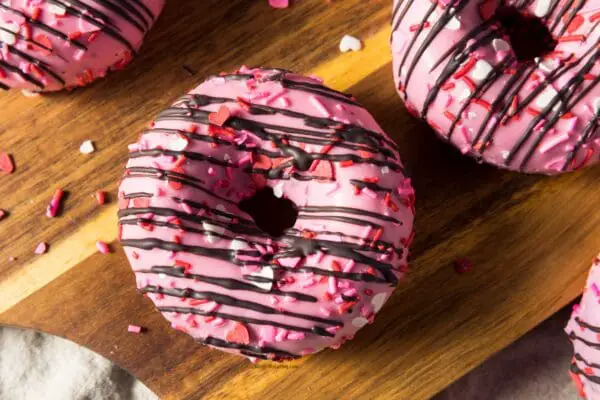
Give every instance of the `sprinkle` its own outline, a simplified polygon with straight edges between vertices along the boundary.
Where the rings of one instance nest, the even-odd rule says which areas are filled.
[[[472,262],[468,259],[464,258],[460,258],[455,261],[454,266],[456,273],[461,274],[471,271],[473,266]]]
[[[220,127],[224,127],[223,126],[231,116],[231,113],[228,107],[224,106],[221,106],[217,112],[213,112],[209,114],[208,118],[209,122]]]
[[[143,328],[139,326],[130,324],[129,326],[128,324],[128,332],[138,334],[142,332]]]
[[[90,140],[86,140],[81,144],[79,149],[80,153],[85,154],[87,155],[92,153],[95,151],[95,147],[92,141]]]
[[[100,253],[104,254],[108,254],[112,252],[111,251],[109,247],[105,242],[101,241],[97,241],[96,243],[96,247]]]
[[[358,51],[362,50],[362,44],[360,40],[360,39],[350,35],[344,35],[340,42],[339,47],[340,51],[344,53],[351,51]]]
[[[104,205],[106,202],[106,193],[103,191],[97,191],[95,194],[95,196],[96,200],[99,205]]]
[[[48,249],[48,247],[47,243],[44,242],[40,242],[42,243],[39,243],[34,251],[34,253],[40,255],[46,253]]]
[[[5,215],[7,215],[5,210],[1,209],[0,210],[0,220],[1,220],[7,216]]]
[[[336,294],[338,290],[337,287],[337,281],[336,277],[332,276],[331,275],[328,279],[328,288],[327,293],[331,294],[332,295]]]
[[[289,0],[269,0],[269,5],[273,8],[277,9],[281,9],[288,8],[289,6]]]
[[[64,195],[64,194],[63,190],[59,188],[55,192],[46,210],[46,215],[48,218],[52,218],[56,217],[61,207],[61,202]]]
[[[290,340],[301,340],[305,338],[305,334],[302,332],[291,332],[287,334],[287,339]]]
[[[226,340],[230,342],[244,345],[248,345],[250,342],[250,338],[248,330],[242,323],[236,322],[231,329],[226,335]]]
[[[10,174],[14,172],[15,168],[12,156],[4,152],[0,152],[0,172],[4,173],[5,174]]]

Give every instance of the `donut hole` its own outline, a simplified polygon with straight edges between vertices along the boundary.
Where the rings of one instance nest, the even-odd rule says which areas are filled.
[[[549,29],[540,18],[534,16],[526,15],[521,11],[514,7],[499,7],[495,16],[499,22],[501,29],[509,38],[514,52],[519,62],[529,62],[538,57],[542,57],[553,51],[557,44]]]
[[[294,202],[288,199],[280,198],[276,197],[273,191],[269,186],[258,191],[251,197],[240,202],[239,208],[251,216],[258,227],[263,231],[276,238],[282,236],[285,231],[295,225],[298,215],[298,210]]]

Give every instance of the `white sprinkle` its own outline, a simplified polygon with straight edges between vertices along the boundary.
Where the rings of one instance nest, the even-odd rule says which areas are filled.
[[[229,248],[234,251],[245,250],[249,248],[249,246],[247,242],[240,238],[235,238],[235,239],[231,241]]]
[[[361,41],[357,38],[353,36],[349,35],[345,35],[341,40],[340,43],[339,48],[341,52],[355,51],[359,51],[362,49],[362,45]]]
[[[183,151],[189,145],[189,141],[186,136],[181,135],[177,135],[177,138],[173,140],[169,143],[169,146],[172,151]]]
[[[386,301],[387,299],[387,294],[385,293],[378,293],[372,298],[371,302],[373,306],[376,313],[380,310]]]
[[[445,28],[451,30],[455,31],[460,29],[462,25],[459,19],[455,16],[451,18],[445,26]]]
[[[550,86],[548,86],[543,92],[539,94],[536,100],[536,105],[541,108],[546,108],[553,100],[558,94],[558,93],[554,87]]]
[[[58,5],[52,4],[48,6],[48,11],[56,15],[63,16],[66,14],[66,9],[63,7]]]
[[[487,61],[483,60],[478,60],[475,65],[471,74],[472,77],[477,80],[484,80],[491,73],[493,69],[492,67]]]
[[[278,198],[282,198],[283,196],[283,182],[280,182],[273,187],[273,194]]]
[[[266,291],[270,291],[272,289],[274,277],[274,271],[272,268],[264,266],[259,271],[251,273],[250,275],[253,276],[265,278],[270,280],[270,282],[263,282],[249,281],[249,283]]]
[[[550,8],[551,0],[538,0],[535,7],[534,12],[535,15],[540,18],[545,17],[548,12],[549,12]]]
[[[510,50],[510,46],[505,40],[501,39],[494,39],[492,42],[492,44],[493,48],[497,51],[503,51],[505,52]]]
[[[92,141],[90,140],[86,140],[81,144],[79,149],[80,153],[85,154],[90,154],[94,152],[95,151],[95,147]]]

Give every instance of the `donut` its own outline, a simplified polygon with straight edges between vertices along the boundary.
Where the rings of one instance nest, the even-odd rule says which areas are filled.
[[[524,173],[554,175],[579,169],[597,162],[600,158],[600,135],[597,128],[600,111],[600,68],[597,64],[600,54],[598,21],[600,17],[599,2],[594,0],[561,1],[557,0],[443,0],[431,1],[395,0],[391,43],[396,87],[408,110],[428,123],[441,137],[480,162],[485,162],[501,168]]]
[[[569,372],[578,389],[581,396],[590,400],[600,400],[600,255],[599,255],[589,273],[583,296],[580,304],[574,306],[573,312],[565,330],[574,347],[574,354]]]
[[[6,90],[13,88],[34,92],[45,92],[83,86],[106,75],[108,71],[120,69],[129,63],[140,47],[145,36],[162,10],[165,0],[12,0],[0,2],[0,88]]]
[[[148,297],[173,327],[214,348],[248,357],[251,361],[294,359],[323,349],[338,347],[374,318],[407,270],[408,248],[413,238],[414,192],[400,159],[397,146],[381,129],[373,118],[352,96],[327,88],[317,77],[306,77],[283,70],[243,67],[232,73],[211,77],[160,114],[130,147],[129,159],[118,194],[120,241],[136,275],[137,289]],[[280,202],[291,202],[297,215],[279,235],[267,233],[243,205],[261,196]],[[274,222],[282,216],[270,205],[267,212]]]

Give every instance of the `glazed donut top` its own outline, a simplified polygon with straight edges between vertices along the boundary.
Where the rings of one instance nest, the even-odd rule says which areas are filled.
[[[600,343],[600,254],[590,270],[580,305],[574,306],[572,315],[565,330],[574,346],[574,357],[572,361],[570,370],[575,381],[581,391],[585,392],[589,400],[600,400],[600,371],[598,367],[600,363],[600,355],[598,351]]]
[[[283,70],[243,68],[234,73],[210,78],[164,111],[130,148],[130,157],[119,193],[121,241],[136,273],[138,288],[149,296],[173,326],[214,347],[257,358],[286,359],[341,345],[378,313],[407,267],[407,248],[413,237],[414,193],[404,173],[396,147],[366,110],[351,97],[327,88],[318,79],[300,76]],[[272,237],[258,228],[252,217],[240,209],[239,204],[268,185],[276,196],[292,200],[298,211],[296,223],[279,237]]]
[[[464,152],[501,167],[524,172],[554,174],[577,169],[595,163],[600,157],[600,138],[597,127],[600,104],[599,30],[600,10],[597,1],[587,0],[564,1],[552,0],[445,0],[433,1],[395,0],[392,45],[394,56],[394,70],[397,86],[409,109],[429,123],[437,132]],[[551,52],[528,62],[519,60],[501,23],[501,9],[540,19],[558,43]]]
[[[55,91],[67,87],[83,86],[105,75],[109,69],[119,69],[126,65],[142,44],[143,37],[153,24],[163,7],[164,0],[12,0],[0,2],[0,89],[18,88],[33,91]]]

